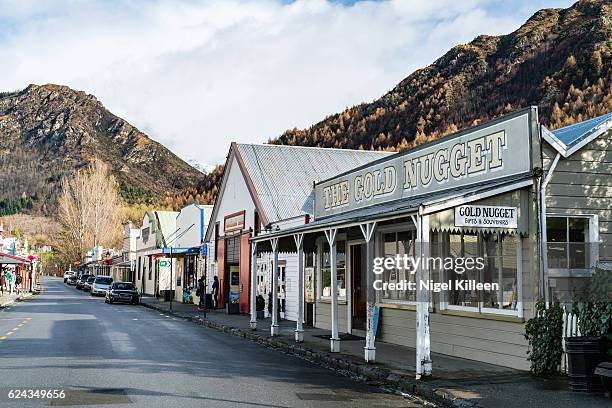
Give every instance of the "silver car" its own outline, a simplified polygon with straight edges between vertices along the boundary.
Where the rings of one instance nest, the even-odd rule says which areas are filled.
[[[114,280],[108,276],[96,276],[95,279],[91,285],[91,296],[105,296],[108,289]]]

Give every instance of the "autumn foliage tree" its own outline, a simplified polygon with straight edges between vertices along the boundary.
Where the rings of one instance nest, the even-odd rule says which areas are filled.
[[[63,177],[61,184],[61,192],[58,202],[58,218],[61,228],[57,244],[58,249],[66,261],[73,262],[81,260],[87,250],[94,246],[99,245],[109,247],[116,245],[120,239],[121,229],[121,213],[122,205],[119,193],[118,184],[107,165],[101,161],[95,160],[88,166],[78,171],[71,177]]]

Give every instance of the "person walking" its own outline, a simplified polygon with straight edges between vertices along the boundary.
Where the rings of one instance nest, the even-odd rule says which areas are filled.
[[[7,280],[8,290],[11,295],[14,293],[14,280],[12,271],[8,271],[5,276],[6,282]]]
[[[23,279],[21,275],[21,273],[17,273],[15,280],[15,286],[17,294],[20,294],[21,292],[21,285],[23,281]]]
[[[3,269],[1,272],[0,270],[0,291],[2,295],[4,295],[5,283],[5,273]]]
[[[203,309],[203,304],[205,301],[205,288],[204,277],[202,277],[198,280],[197,285],[197,294],[199,297],[198,311]]]
[[[214,309],[217,309],[218,307],[218,299],[219,285],[219,281],[217,276],[214,276],[214,278],[212,286],[212,293],[214,305]]]

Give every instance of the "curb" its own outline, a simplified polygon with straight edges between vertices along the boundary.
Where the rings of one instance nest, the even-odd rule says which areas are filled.
[[[20,295],[17,297],[13,299],[11,299],[5,303],[0,304],[0,309],[2,309],[12,305],[17,302],[20,302],[29,299],[34,296],[34,293],[25,293],[27,294]]]
[[[306,347],[301,343],[288,343],[269,336],[259,334],[255,331],[241,329],[214,322],[210,320],[183,314],[179,312],[170,311],[141,301],[141,306],[190,321],[211,329],[255,342],[267,347],[301,358],[322,367],[333,370],[345,376],[393,389],[393,390],[417,396],[446,407],[457,408],[477,408],[481,407],[476,402],[457,397],[449,390],[433,387],[422,381],[417,381],[413,375],[409,375],[380,366],[371,365],[366,363],[358,363],[334,356],[328,353],[315,351]]]

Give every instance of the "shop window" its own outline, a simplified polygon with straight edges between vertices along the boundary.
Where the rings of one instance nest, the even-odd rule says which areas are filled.
[[[398,255],[403,258],[405,254],[409,257],[415,257],[415,230],[407,230],[409,231],[388,232],[382,234],[383,257],[395,258]],[[385,269],[380,279],[389,284],[397,284],[406,281],[416,282],[416,272],[410,268],[401,268]],[[416,291],[407,289],[405,290],[390,290],[386,289],[381,291],[381,301],[390,303],[397,302],[416,302]]]
[[[588,269],[591,267],[590,256],[590,244],[589,240],[590,224],[591,219],[588,217],[573,217],[547,216],[547,241],[548,267],[551,269]]]
[[[331,298],[332,291],[331,282],[331,257],[329,244],[326,242],[320,247],[322,248],[321,257],[321,282],[319,296],[321,298]],[[339,299],[346,300],[346,241],[337,241],[336,247],[337,283],[337,291]]]
[[[492,233],[476,233],[464,232],[462,233],[439,233],[436,239],[444,249],[440,251],[445,256],[456,260],[461,259],[465,267],[449,269],[439,271],[440,276],[445,276],[445,281],[451,281],[452,285],[449,291],[445,292],[443,308],[465,310],[488,313],[501,313],[516,314],[519,302],[518,295],[518,263],[520,259],[518,240],[516,235]],[[492,290],[479,290],[461,283],[468,281],[491,284]],[[474,267],[467,267],[466,259],[473,259]],[[493,284],[498,284],[496,289]]]

